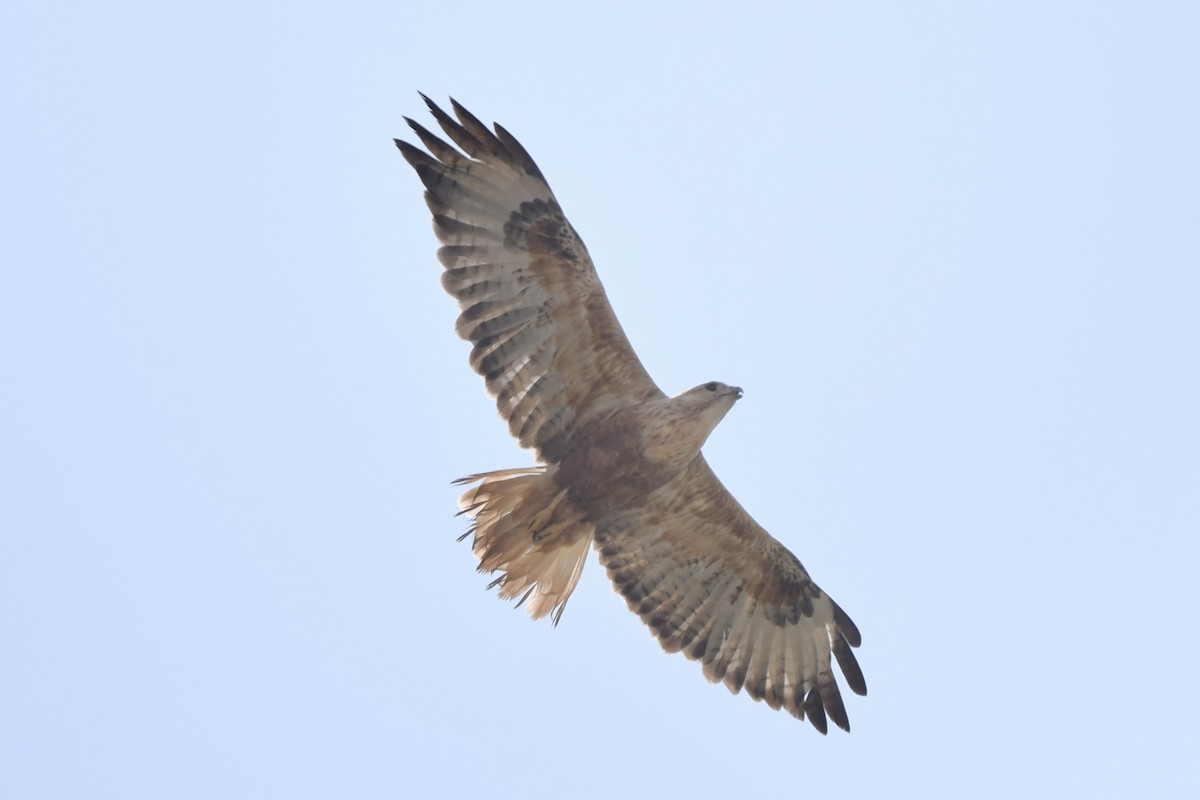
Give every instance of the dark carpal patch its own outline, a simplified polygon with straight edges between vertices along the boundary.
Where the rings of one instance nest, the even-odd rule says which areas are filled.
[[[555,201],[540,198],[531,201],[523,202],[517,210],[511,212],[508,222],[504,225],[505,247],[514,250],[527,250],[533,256],[552,254],[558,255],[574,262],[578,260],[578,255],[572,246],[573,231]]]

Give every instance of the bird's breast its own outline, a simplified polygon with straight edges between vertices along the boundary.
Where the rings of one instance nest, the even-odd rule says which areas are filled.
[[[648,495],[682,473],[682,468],[678,463],[660,461],[647,456],[647,434],[634,414],[616,416],[587,430],[560,463],[554,478],[561,488],[567,489],[571,500],[595,520],[612,513],[632,508]]]

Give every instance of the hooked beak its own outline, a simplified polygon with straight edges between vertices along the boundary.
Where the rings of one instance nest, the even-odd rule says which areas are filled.
[[[734,394],[734,399],[735,401],[742,398],[744,393],[741,387],[734,386],[730,388],[730,392]]]

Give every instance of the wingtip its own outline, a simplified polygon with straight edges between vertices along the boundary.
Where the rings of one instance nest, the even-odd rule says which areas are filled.
[[[436,112],[443,111],[436,102],[423,92],[418,91],[419,95],[430,110]],[[465,111],[465,107],[452,96],[448,98],[452,109],[458,114]]]
[[[418,92],[429,110],[436,116],[444,113],[435,101],[434,101],[427,95],[421,92]]]
[[[400,139],[393,139],[395,145],[405,159],[412,166],[421,174],[423,169],[428,174],[429,164],[433,159],[425,153],[408,142]],[[422,181],[426,180],[423,176]]]

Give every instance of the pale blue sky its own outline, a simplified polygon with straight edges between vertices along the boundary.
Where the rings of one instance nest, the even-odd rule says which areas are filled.
[[[841,797],[1191,797],[1200,793],[1196,621],[1200,518],[1200,9],[1193,3],[611,3],[588,13],[553,3],[346,3],[325,11],[289,3],[8,3],[0,13],[3,113],[0,144],[0,796],[15,798],[836,796]],[[508,437],[455,335],[418,181],[389,141],[425,113],[418,89],[502,122],[533,153],[590,249],[629,337],[662,387],[673,392],[715,378],[747,389],[705,450],[718,475],[859,623],[869,697],[847,697],[853,732],[828,735],[704,681],[697,665],[662,653],[592,560],[557,630],[491,597],[460,535],[453,477],[530,462]]]

